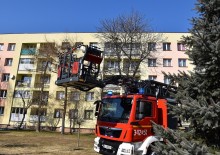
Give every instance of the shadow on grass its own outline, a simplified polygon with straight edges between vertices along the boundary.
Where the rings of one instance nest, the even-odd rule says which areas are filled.
[[[6,144],[2,146],[7,147],[36,147],[38,145],[32,145],[34,144],[29,145],[31,144]]]

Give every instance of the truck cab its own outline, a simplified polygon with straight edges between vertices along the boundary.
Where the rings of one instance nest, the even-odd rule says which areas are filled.
[[[157,98],[153,96],[141,94],[132,94],[130,95],[118,95],[106,96],[100,101],[96,102],[97,111],[96,113],[97,117],[97,122],[96,126],[95,131],[97,138],[95,139],[94,150],[102,154],[138,154],[144,151],[138,150],[142,145],[147,138],[153,136],[152,121],[158,124],[162,125],[166,128],[169,124],[175,128],[177,125],[177,121],[174,119],[168,117],[167,104],[168,100],[164,98]]]

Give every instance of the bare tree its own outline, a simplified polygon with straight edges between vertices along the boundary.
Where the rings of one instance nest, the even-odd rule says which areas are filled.
[[[115,64],[116,62],[115,68],[109,66],[107,61],[104,67],[105,67],[105,71],[110,72],[114,69],[121,75],[135,77],[139,71],[139,68],[141,64],[148,61],[148,58],[152,58],[155,57],[154,53],[158,47],[155,45],[163,40],[162,33],[154,33],[152,29],[147,21],[144,16],[139,13],[133,10],[130,14],[126,15],[120,15],[113,19],[105,19],[101,21],[101,26],[97,28],[98,32],[97,36],[105,45],[105,56],[110,56],[111,58],[115,57]]]
[[[56,59],[58,55],[59,50],[59,46],[58,46],[53,42],[54,43],[48,42],[44,43],[42,43],[39,49],[37,54],[35,55],[36,57],[36,61],[38,61],[40,65],[37,68],[37,72],[40,73],[40,78],[42,79],[39,84],[40,90],[40,92],[38,102],[38,118],[36,130],[38,132],[40,131],[41,127],[40,122],[41,124],[41,113],[43,105],[45,105],[45,95],[44,93],[45,83],[44,79],[46,79],[48,74],[48,71],[52,71],[53,69],[57,64],[57,59]]]

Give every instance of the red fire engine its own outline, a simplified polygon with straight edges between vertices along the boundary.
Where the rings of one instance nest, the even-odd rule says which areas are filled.
[[[97,122],[95,126],[95,131],[96,137],[94,141],[94,150],[99,153],[110,155],[115,154],[119,155],[150,154],[154,154],[150,148],[150,144],[154,143],[158,141],[162,141],[162,139],[154,135],[152,125],[152,121],[165,127],[166,128],[168,127],[174,129],[177,127],[177,120],[168,114],[167,103],[175,105],[175,100],[171,98],[170,92],[175,92],[177,88],[155,81],[148,80],[138,81],[129,77],[119,76],[113,76],[107,79],[101,80],[98,79],[98,75],[100,70],[100,66],[102,59],[102,51],[94,47],[90,47],[86,46],[86,50],[84,56],[80,58],[76,57],[74,50],[70,49],[65,53],[60,56],[60,62],[58,70],[58,77],[56,83],[57,85],[67,87],[73,87],[82,91],[87,91],[97,87],[103,88],[108,84],[114,84],[122,86],[126,89],[124,95],[113,95],[111,92],[100,100],[95,102],[96,108],[95,114],[97,117]]]

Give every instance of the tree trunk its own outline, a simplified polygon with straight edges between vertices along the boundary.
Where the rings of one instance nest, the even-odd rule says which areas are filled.
[[[78,133],[77,144],[78,149],[80,145],[80,123],[79,121],[78,128]]]
[[[61,134],[64,134],[65,133],[64,129],[65,131],[65,119],[67,104],[67,87],[65,87],[65,95],[64,106],[62,119],[62,123]]]
[[[43,76],[42,74],[43,79],[40,92],[40,98],[38,108],[38,119],[37,123],[36,132],[40,132],[41,128],[41,116],[42,102],[43,98],[44,84],[44,78],[46,77],[46,73],[48,65],[48,61],[46,61],[46,64],[43,70]]]
[[[25,112],[23,110],[23,116],[21,121],[18,127],[18,130],[20,130],[25,118]]]

